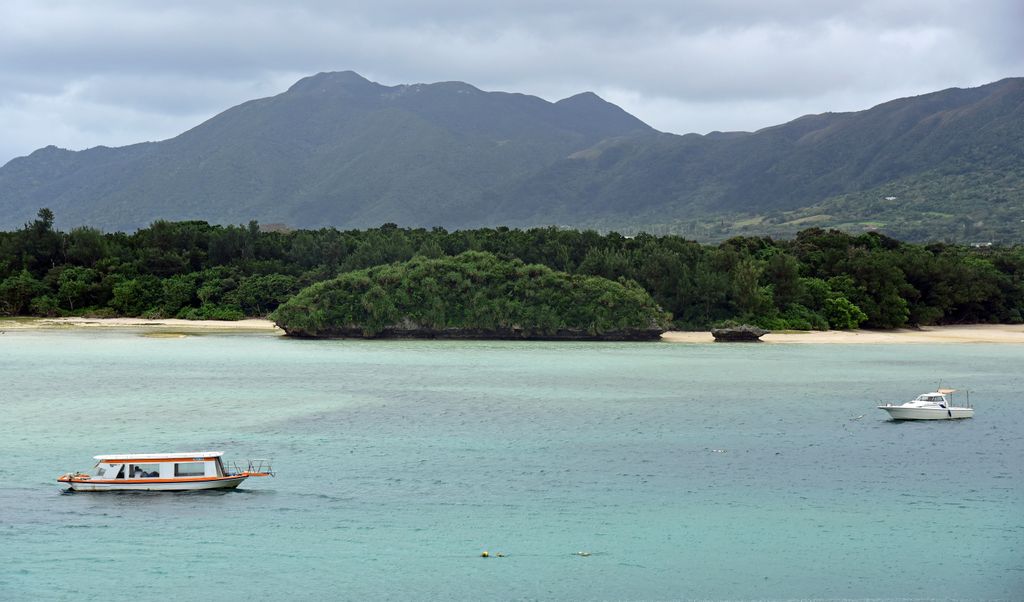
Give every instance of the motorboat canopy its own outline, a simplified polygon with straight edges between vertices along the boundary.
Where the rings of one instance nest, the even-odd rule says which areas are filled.
[[[182,458],[197,459],[196,461],[202,461],[201,459],[221,457],[225,454],[221,451],[202,451],[198,452],[185,452],[171,453],[149,454],[126,454],[100,455],[94,456],[94,459],[101,461],[122,461],[145,460],[166,460]]]

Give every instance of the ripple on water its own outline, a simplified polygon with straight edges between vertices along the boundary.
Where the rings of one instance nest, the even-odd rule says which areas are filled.
[[[141,597],[151,587],[189,600],[220,586],[230,574],[234,596],[253,599],[312,598],[512,598],[796,598],[813,596],[867,598],[1011,598],[1024,589],[1021,570],[1024,425],[1018,393],[1024,351],[1013,346],[948,346],[938,349],[892,346],[766,346],[756,350],[697,346],[432,342],[283,341],[273,337],[208,335],[167,342],[126,333],[65,331],[1,340],[0,451],[17,462],[4,468],[0,510],[0,590],[18,600],[81,596],[130,575],[144,575],[145,584],[127,583],[125,596]],[[50,478],[87,465],[95,452],[221,448],[234,458],[273,456],[278,477],[247,481],[241,489],[170,494],[145,492],[59,495]],[[872,413],[874,400],[907,397],[933,384],[937,372],[971,391],[979,414],[971,421],[941,424],[894,423]],[[76,574],[81,583],[55,594],[54,574]],[[971,570],[959,573],[932,559],[962,559]],[[479,560],[482,548],[508,554],[500,563]],[[891,571],[894,558],[914,569],[912,578]]]

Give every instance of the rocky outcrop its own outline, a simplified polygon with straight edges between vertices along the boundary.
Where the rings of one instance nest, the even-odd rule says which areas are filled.
[[[746,325],[740,325],[742,326],[714,329],[712,330],[712,334],[716,342],[760,342],[760,337],[770,332],[754,326]]]
[[[286,326],[282,326],[288,336],[300,338],[406,338],[429,339],[494,340],[539,340],[590,341],[647,341],[660,339],[664,329],[655,325],[648,329],[627,329],[595,333],[584,330],[563,329],[552,332],[542,332],[534,329],[512,328],[479,329],[473,328],[450,328],[438,329],[422,327],[411,327],[407,324],[399,324],[371,334],[357,326],[337,327],[319,330],[315,333],[306,332],[300,329],[290,329]]]

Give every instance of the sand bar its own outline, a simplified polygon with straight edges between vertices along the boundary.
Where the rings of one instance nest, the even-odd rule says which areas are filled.
[[[919,329],[827,331],[804,331],[771,333],[763,336],[761,340],[766,343],[779,344],[797,344],[801,343],[824,344],[905,344],[928,343],[991,343],[1024,344],[1024,325],[986,325],[925,326]],[[709,332],[688,332],[670,331],[662,335],[662,341],[681,343],[709,343],[715,341]]]

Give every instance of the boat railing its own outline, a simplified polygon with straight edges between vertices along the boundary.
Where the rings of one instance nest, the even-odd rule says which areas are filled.
[[[225,468],[226,472],[232,475],[242,474],[243,472],[258,475],[265,475],[274,476],[274,473],[271,459],[261,458],[252,459],[246,460],[244,465],[236,462],[225,462]]]
[[[958,403],[954,398],[953,394],[950,394],[948,398],[948,407],[964,407],[973,409],[973,405],[971,404],[969,392],[968,390],[964,390],[964,399]]]
[[[941,380],[936,391],[945,397],[947,407],[962,407],[974,409],[970,399],[970,391],[966,389],[959,390],[955,389],[945,389],[941,387]],[[963,400],[959,404],[955,398],[955,394],[961,392],[963,393]]]

